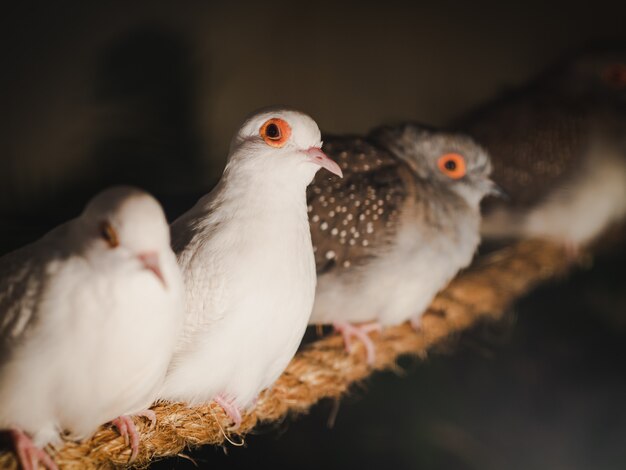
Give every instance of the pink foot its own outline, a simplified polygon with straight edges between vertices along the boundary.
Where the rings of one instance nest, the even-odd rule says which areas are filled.
[[[133,416],[143,417],[149,420],[150,421],[150,425],[149,429],[151,430],[155,428],[157,420],[155,412],[152,410],[148,409],[134,414]]]
[[[37,448],[26,434],[18,430],[14,429],[10,431],[11,438],[14,444],[18,458],[18,459],[23,470],[37,470],[41,463],[47,470],[58,470],[57,466],[50,456],[42,449]]]
[[[111,422],[118,430],[120,434],[124,439],[127,446],[130,444],[131,450],[131,455],[129,461],[130,464],[135,460],[138,454],[139,444],[139,437],[134,422],[130,416],[124,415],[115,419]],[[151,424],[150,429],[153,429],[156,424],[156,414],[151,410],[144,410],[133,415],[136,416],[141,416],[150,420]]]
[[[218,405],[222,407],[229,418],[233,421],[233,425],[232,429],[234,430],[238,429],[241,424],[242,420],[241,412],[238,407],[234,404],[234,400],[226,397],[222,394],[215,396],[214,400]]]
[[[366,350],[367,362],[369,365],[373,365],[375,358],[375,348],[373,343],[368,334],[371,332],[381,330],[381,325],[375,322],[356,325],[351,324],[347,322],[335,322],[333,325],[336,331],[342,334],[346,349],[346,351],[350,353],[352,349],[352,343],[351,338],[354,337],[360,340],[363,344]]]
[[[129,463],[133,462],[138,454],[139,438],[134,423],[130,417],[123,415],[113,420],[112,423],[118,430],[121,436],[124,437],[125,444],[128,446],[130,443],[131,451],[131,455],[129,461]]]
[[[413,329],[417,332],[420,332],[421,330],[421,316],[419,317],[410,319],[410,324]]]

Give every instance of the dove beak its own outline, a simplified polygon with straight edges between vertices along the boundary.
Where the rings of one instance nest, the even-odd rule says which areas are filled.
[[[144,268],[148,270],[153,272],[167,290],[167,285],[159,264],[159,257],[157,252],[151,251],[153,252],[148,252],[140,253],[137,257],[141,263]]]
[[[499,185],[494,182],[490,180],[490,186],[488,192],[488,194],[495,196],[504,200],[508,200],[509,199],[508,195]]]
[[[334,174],[342,178],[343,176],[342,171],[338,164],[329,157],[318,147],[312,147],[307,150],[303,152],[307,157],[307,161],[318,165],[324,168]]]

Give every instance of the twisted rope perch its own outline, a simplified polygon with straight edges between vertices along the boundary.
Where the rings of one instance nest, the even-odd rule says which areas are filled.
[[[259,421],[268,422],[281,420],[289,413],[302,414],[322,398],[339,397],[346,392],[352,383],[365,379],[372,371],[393,367],[400,355],[410,354],[424,356],[428,348],[452,334],[467,328],[481,319],[498,319],[510,304],[537,284],[565,272],[570,264],[562,247],[545,241],[529,240],[500,250],[478,260],[475,265],[452,282],[447,289],[438,295],[428,311],[423,317],[420,331],[416,331],[406,324],[388,329],[373,337],[377,353],[374,367],[369,367],[366,362],[363,348],[359,346],[350,355],[345,352],[341,338],[336,335],[321,339],[304,347],[295,357],[273,388],[262,393],[254,409],[246,414],[237,433],[243,435],[250,431]],[[149,429],[148,423],[137,419],[137,429],[141,436],[139,454],[134,465],[145,466],[155,459],[179,454],[187,447],[223,443],[230,424],[222,409],[214,403],[191,408],[179,403],[159,403],[153,408],[157,417],[157,428]],[[54,454],[54,459],[61,468],[71,469],[113,468],[127,464],[130,451],[119,434],[108,426],[103,426],[88,440],[81,442],[68,442]],[[6,452],[0,456],[0,467],[5,468],[18,468],[13,454]]]

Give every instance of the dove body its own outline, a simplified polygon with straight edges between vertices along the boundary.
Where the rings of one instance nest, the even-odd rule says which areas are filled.
[[[249,406],[261,390],[271,385],[283,371],[294,354],[304,333],[313,303],[316,281],[315,268],[306,209],[306,188],[321,165],[340,174],[339,167],[319,150],[321,143],[318,127],[308,116],[292,111],[277,110],[260,113],[247,120],[234,140],[224,174],[215,189],[172,224],[173,240],[186,285],[186,320],[183,335],[161,396],[166,399],[195,403],[206,402],[220,395],[240,409]],[[282,137],[289,136],[279,148],[268,143],[262,129],[274,120],[280,121]]]
[[[507,200],[486,199],[483,209],[482,236],[487,239],[548,238],[561,243],[574,252],[600,237],[608,227],[626,219],[626,82],[622,71],[626,69],[626,51],[588,51],[553,66],[536,79],[493,100],[458,120],[456,127],[471,135],[491,153],[494,168],[493,179],[507,192]]]
[[[479,231],[480,218],[477,210],[458,201],[450,203],[439,201],[413,201],[411,210],[425,217],[418,219],[404,215],[399,216],[397,232],[393,241],[380,249],[380,254],[362,266],[357,263],[348,267],[339,267],[335,273],[327,272],[319,277],[314,311],[310,320],[311,324],[330,324],[340,321],[353,323],[376,322],[383,326],[397,325],[409,319],[417,320],[430,304],[436,293],[443,289],[459,270],[470,264],[480,240]],[[436,212],[456,213],[455,217],[438,221],[437,225],[429,225],[428,220],[432,217],[437,218]]]
[[[182,280],[169,244],[167,222],[159,205],[153,198],[138,190],[121,187],[105,191],[92,200],[81,216],[55,229],[38,241],[0,259],[0,275],[4,289],[0,296],[2,362],[0,366],[0,428],[18,428],[29,434],[37,446],[58,442],[60,432],[67,431],[73,439],[87,437],[100,425],[119,416],[144,410],[152,403],[162,382],[173,351],[182,317]]]
[[[343,181],[316,179],[309,189],[309,208],[318,275],[318,284],[314,309],[309,323],[352,323],[375,322],[383,326],[398,324],[410,319],[416,323],[438,291],[444,288],[459,270],[470,264],[479,243],[480,203],[483,196],[495,188],[489,178],[490,164],[488,155],[470,139],[463,136],[427,130],[414,124],[377,130],[367,138],[336,138],[330,140],[325,148],[331,155],[336,155],[346,174]]]

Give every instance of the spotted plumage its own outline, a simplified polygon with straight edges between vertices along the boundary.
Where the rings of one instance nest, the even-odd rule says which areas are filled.
[[[410,190],[410,169],[387,152],[360,138],[351,139],[329,139],[324,147],[326,152],[333,156],[344,172],[344,180],[334,176],[318,175],[308,193],[308,208],[318,275],[333,269],[346,269],[365,263],[393,239],[397,229],[399,211]]]
[[[374,321],[387,325],[418,318],[438,291],[463,267],[470,263],[478,243],[479,202],[483,195],[492,189],[489,158],[470,138],[431,130],[413,124],[378,129],[365,137],[327,137],[324,150],[338,162],[344,172],[343,180],[327,175],[318,175],[308,190],[308,208],[318,276],[318,287],[311,323],[361,322]],[[457,180],[452,180],[438,169],[437,160],[448,154],[462,154],[467,165],[467,175]]]

